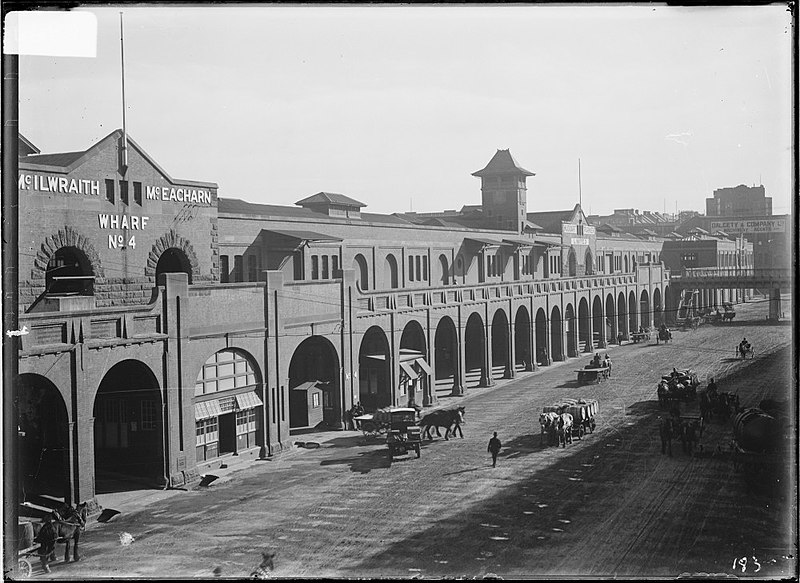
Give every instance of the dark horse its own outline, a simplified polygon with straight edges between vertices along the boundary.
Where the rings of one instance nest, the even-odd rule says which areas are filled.
[[[460,406],[453,409],[441,409],[428,413],[421,418],[418,424],[421,428],[424,428],[424,435],[431,440],[433,439],[430,432],[431,428],[435,428],[438,436],[441,436],[439,432],[439,428],[446,427],[445,440],[449,440],[449,436],[451,433],[455,436],[456,431],[462,432],[460,426],[465,423],[464,417],[465,413],[465,406]],[[463,439],[463,432],[461,436]]]
[[[40,543],[39,553],[42,566],[45,572],[50,573],[48,562],[55,561],[55,546],[58,541],[66,543],[64,559],[66,563],[70,561],[70,548],[74,541],[73,561],[79,561],[78,544],[81,532],[85,529],[87,513],[87,503],[80,503],[75,507],[65,504],[51,514],[45,517],[44,523],[34,524],[35,541]]]

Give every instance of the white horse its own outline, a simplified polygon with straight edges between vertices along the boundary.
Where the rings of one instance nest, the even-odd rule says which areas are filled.
[[[541,428],[540,443],[542,443],[545,434],[548,433],[553,424],[558,420],[559,416],[556,412],[552,412],[540,414],[540,422]]]
[[[559,444],[562,444],[565,448],[568,440],[572,444],[572,436],[573,418],[571,414],[567,413],[563,413],[558,416],[557,425],[557,431]]]

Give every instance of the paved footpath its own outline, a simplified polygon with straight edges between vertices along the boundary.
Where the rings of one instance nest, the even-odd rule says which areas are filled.
[[[736,323],[675,332],[672,344],[611,346],[614,377],[597,385],[576,385],[574,369],[581,367],[588,355],[454,398],[467,407],[463,439],[425,441],[421,455],[390,459],[385,444],[351,431],[301,436],[320,445],[229,473],[207,488],[145,495],[144,502],[120,498],[124,512],[108,524],[92,523],[81,542],[82,561],[71,564],[56,563],[47,577],[36,567],[36,578],[174,578],[247,577],[259,563],[263,549],[275,553],[274,577],[505,577],[671,577],[694,573],[778,577],[796,573],[794,474],[780,476],[787,488],[753,489],[727,455],[731,424],[712,421],[703,436],[704,455],[686,456],[676,441],[672,457],[661,455],[657,429],[656,381],[674,367],[695,369],[703,381],[714,375],[721,391],[738,392],[743,406],[754,406],[765,397],[789,399],[793,385],[790,323],[766,323],[767,303],[755,302],[737,307]],[[596,432],[563,448],[542,444],[537,420],[542,407],[563,397],[592,397],[601,402]],[[745,335],[756,348],[755,360],[734,359],[734,347]],[[504,444],[495,469],[485,448],[494,430]],[[125,532],[135,539],[122,545]]]

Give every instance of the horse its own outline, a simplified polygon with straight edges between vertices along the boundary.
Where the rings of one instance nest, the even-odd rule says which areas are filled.
[[[540,443],[543,443],[543,439],[546,432],[548,435],[550,435],[550,430],[556,422],[559,416],[556,412],[552,412],[540,414],[540,419],[539,419],[541,428]]]
[[[663,328],[658,331],[657,338],[657,345],[659,340],[665,341],[663,343],[668,343],[672,339],[672,335],[668,328]]]
[[[660,408],[667,408],[669,404],[669,400],[670,394],[669,387],[666,381],[663,380],[659,382],[657,388],[657,392],[659,404]]]
[[[75,507],[65,504],[48,516],[45,523],[34,523],[34,539],[41,543],[40,552],[40,559],[45,572],[50,573],[48,562],[55,561],[55,543],[60,542],[66,543],[64,561],[70,562],[70,547],[74,541],[73,556],[73,561],[78,562],[80,558],[78,550],[78,545],[81,533],[85,528],[88,510],[86,502],[79,504]]]
[[[459,406],[454,409],[441,409],[430,412],[423,416],[418,423],[419,427],[424,428],[424,434],[431,441],[433,438],[430,432],[431,428],[435,428],[437,436],[441,436],[439,428],[443,427],[447,429],[444,437],[447,441],[451,432],[451,427],[454,436],[457,429],[460,433],[460,425],[464,424],[465,406]],[[454,424],[457,427],[453,428]]]
[[[674,423],[671,418],[663,417],[659,417],[659,434],[661,441],[661,447],[662,455],[667,452],[670,457],[672,456],[672,448],[671,443],[674,436]]]
[[[558,443],[565,447],[566,447],[567,442],[572,443],[572,436],[573,418],[571,414],[567,413],[563,413],[558,416],[556,432],[558,436]]]
[[[754,350],[750,344],[742,344],[740,343],[737,348],[739,355],[744,360],[749,354],[751,358],[754,356]]]

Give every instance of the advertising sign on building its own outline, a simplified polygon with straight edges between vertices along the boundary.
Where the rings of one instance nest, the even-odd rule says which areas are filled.
[[[786,218],[776,218],[774,219],[731,220],[710,221],[709,227],[712,232],[718,230],[731,234],[766,233],[783,233],[786,229]]]

